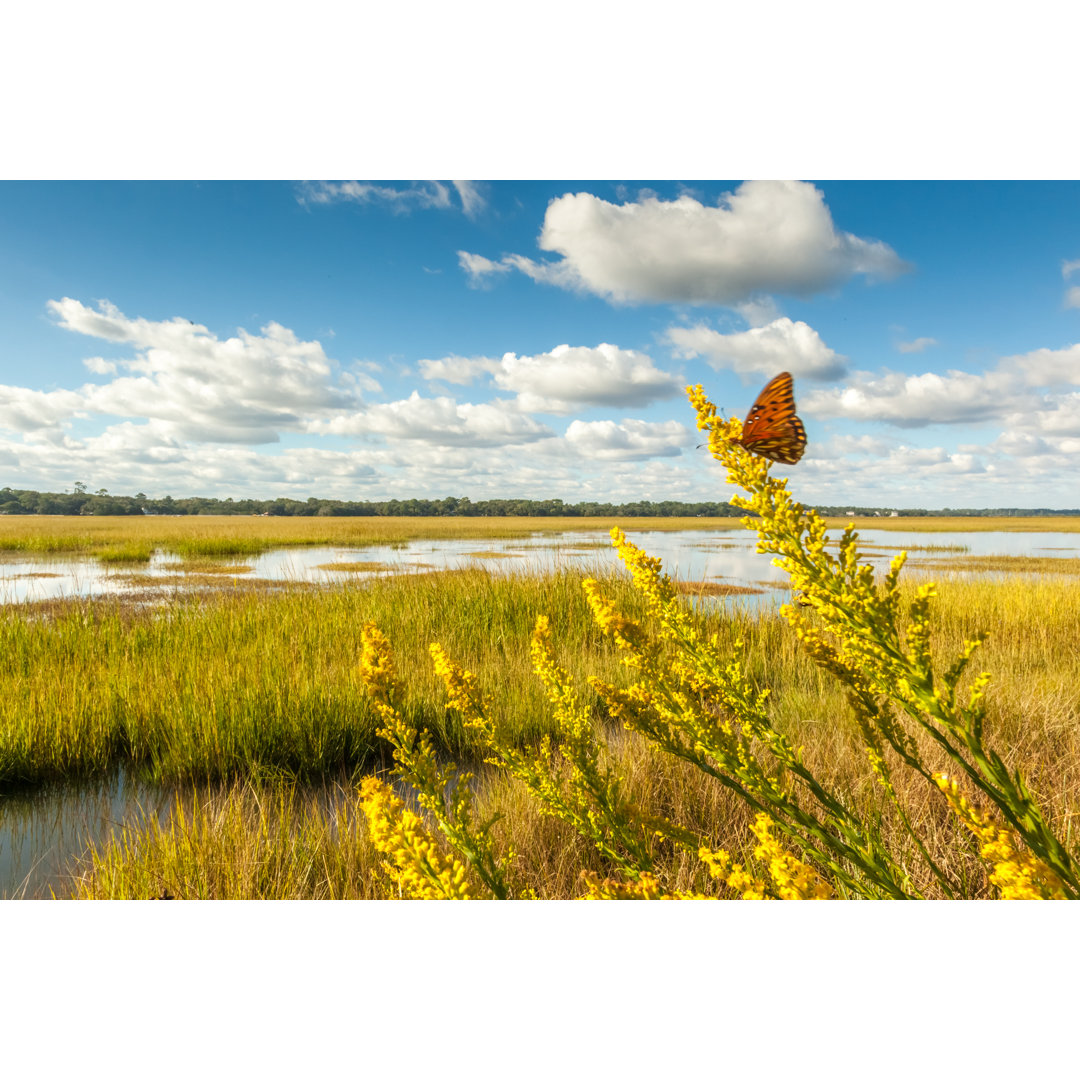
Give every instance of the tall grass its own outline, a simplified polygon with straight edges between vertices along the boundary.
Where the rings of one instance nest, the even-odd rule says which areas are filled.
[[[426,643],[438,638],[480,678],[497,711],[518,728],[526,746],[546,731],[547,708],[530,673],[526,645],[536,611],[566,613],[552,639],[565,645],[560,658],[581,686],[587,673],[614,680],[621,676],[603,641],[588,632],[577,578],[507,580],[474,574],[434,575],[416,582],[379,582],[383,600],[351,611],[358,620],[378,613],[393,638],[409,721],[433,729],[439,751],[465,760],[477,771],[477,816],[502,815],[494,835],[500,858],[516,853],[512,865],[521,887],[548,898],[577,896],[581,869],[609,875],[613,865],[566,823],[542,814],[517,779],[477,766],[468,735],[447,719],[441,689],[434,685]],[[985,731],[1011,768],[1020,767],[1040,795],[1047,816],[1075,836],[1080,803],[1080,637],[1080,584],[1067,578],[1051,581],[977,581],[946,577],[940,581],[932,648],[946,655],[981,627],[991,629],[979,661],[995,674],[989,692]],[[196,822],[179,835],[166,826],[128,833],[122,842],[101,847],[77,888],[82,896],[183,895],[252,896],[308,896],[331,895],[307,872],[313,847],[328,851],[340,813],[356,816],[356,793],[343,790],[327,805],[302,800],[300,792],[284,803],[276,785],[267,799],[239,773],[238,787],[201,803]],[[877,789],[843,690],[804,655],[787,626],[776,615],[736,608],[702,617],[725,649],[742,639],[751,681],[772,687],[771,720],[801,750],[808,769],[862,810],[874,808]],[[636,733],[602,728],[629,797],[647,814],[677,821],[736,855],[755,846],[747,806],[687,763],[654,754]],[[975,846],[941,801],[929,798],[915,780],[900,772],[893,777],[901,799],[916,806],[911,819],[935,861],[973,897],[992,894]],[[714,894],[718,886],[703,876],[700,863],[661,844],[657,863],[676,889]],[[397,895],[391,884],[371,876],[372,852],[368,845],[352,885],[332,895]],[[358,655],[359,626],[354,624],[338,658],[336,694],[344,694]],[[297,611],[309,619],[328,619],[334,596],[305,597]],[[249,870],[277,844],[274,875],[256,882]],[[612,580],[603,585],[628,610],[634,595]],[[933,879],[925,872],[913,883],[934,896]],[[415,620],[399,610],[402,601],[418,605]],[[934,766],[934,748],[922,739],[919,747]],[[390,763],[375,751],[365,769]],[[478,592],[488,598],[452,613]],[[195,615],[177,608],[166,622]],[[259,622],[248,622],[249,633],[260,634]],[[237,622],[217,627],[228,635]],[[221,684],[226,697],[240,693]]]
[[[126,829],[108,845],[92,848],[72,882],[71,895],[81,898],[182,899],[364,899],[378,897],[378,855],[367,838],[355,791],[306,793],[289,783],[273,782],[260,785],[243,784],[208,794],[177,798],[175,811],[166,825],[151,817],[142,830]]]
[[[409,672],[406,705],[410,716],[432,728],[448,753],[470,749],[460,724],[448,717],[426,658],[426,643],[434,637],[454,643],[462,655],[492,674],[491,682],[518,719],[521,739],[536,738],[548,728],[540,692],[528,675],[528,628],[542,610],[559,610],[569,663],[580,671],[585,661],[612,670],[614,661],[589,622],[576,575],[506,579],[473,569],[464,572],[407,575],[329,591],[292,590],[272,595],[237,584],[224,593],[200,600],[178,600],[141,612],[106,603],[71,603],[52,619],[33,619],[16,609],[0,610],[0,788],[103,773],[121,761],[163,780],[237,777],[271,765],[308,780],[336,767],[362,764],[376,751],[373,713],[356,677],[362,625],[376,618],[414,644],[402,650]]]

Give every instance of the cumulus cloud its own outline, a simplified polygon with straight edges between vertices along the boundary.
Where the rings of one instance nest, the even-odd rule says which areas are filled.
[[[280,429],[299,429],[302,416],[358,407],[357,390],[337,383],[335,368],[317,341],[302,341],[290,330],[272,321],[256,335],[240,329],[235,337],[221,340],[204,326],[179,317],[163,321],[128,318],[113,305],[102,300],[95,311],[73,298],[47,302],[61,328],[133,347],[135,358],[116,362],[130,373],[99,385],[89,384],[51,400],[73,411],[156,420],[156,430],[163,438],[181,441],[259,443],[278,441]]]
[[[844,387],[814,390],[804,396],[799,407],[808,414],[821,418],[837,417],[863,421],[878,421],[901,427],[916,428],[935,423],[979,423],[1000,418],[1007,411],[1023,406],[1033,409],[1039,405],[1036,397],[1024,394],[1016,376],[1006,371],[994,371],[978,375],[953,370],[944,375],[929,373],[914,375],[884,371],[876,377],[866,372],[856,372],[852,382]]]
[[[1024,354],[1005,357],[998,366],[1004,371],[1014,371],[1020,374],[1026,386],[1080,385],[1080,343],[1060,349],[1041,348]]]
[[[83,360],[84,366],[90,371],[95,374],[114,374],[117,370],[116,363],[100,357],[88,357]]]
[[[519,356],[511,351],[500,359],[449,357],[439,360],[422,360],[419,366],[423,378],[462,384],[486,373],[498,389],[515,393],[516,408],[524,412],[541,412],[564,415],[582,408],[602,406],[623,407],[643,407],[655,401],[674,397],[682,391],[683,381],[675,375],[657,368],[649,356],[638,351],[622,349],[612,344],[602,343],[594,347],[560,345],[545,353]]]
[[[677,355],[688,358],[703,357],[715,370],[732,370],[742,376],[757,375],[771,376],[782,370],[788,370],[795,376],[819,380],[831,380],[843,375],[846,370],[845,358],[827,346],[813,328],[801,321],[795,322],[784,316],[764,326],[737,333],[723,334],[702,324],[689,327],[671,326],[665,333],[666,340],[674,346]]]
[[[752,180],[721,196],[716,206],[704,205],[688,193],[668,202],[648,193],[635,202],[614,204],[587,193],[567,194],[549,203],[539,241],[540,249],[561,256],[559,260],[540,262],[513,253],[497,261],[467,264],[461,252],[462,264],[473,276],[514,268],[539,281],[596,294],[615,302],[671,302],[737,305],[772,292],[806,298],[835,288],[854,274],[888,279],[910,268],[887,244],[836,230],[822,193],[811,184],[795,181]]]
[[[691,444],[693,436],[689,429],[677,421],[655,422],[628,419],[618,423],[609,420],[588,422],[575,419],[567,428],[565,439],[576,453],[591,460],[635,461],[650,458],[679,456],[681,448]]]
[[[1030,410],[1012,412],[1006,415],[1005,422],[1011,431],[1024,430],[1050,436],[1076,437],[1080,435],[1080,392],[1061,395],[1048,395],[1043,398],[1038,408]]]
[[[85,400],[80,393],[66,390],[40,391],[14,386],[0,386],[0,427],[23,432],[32,432],[42,429],[55,429],[85,408]]]
[[[931,337],[920,337],[908,342],[897,342],[896,347],[899,352],[906,354],[919,353],[924,351],[928,347],[933,346],[938,344],[937,340]]]
[[[438,360],[422,359],[418,365],[422,377],[429,381],[440,381],[460,385],[468,384],[483,374],[492,374],[501,368],[501,360],[483,357],[469,358],[451,355]]]
[[[415,390],[408,399],[370,406],[361,413],[310,422],[306,429],[312,433],[362,436],[376,434],[399,439],[417,440],[442,446],[490,447],[532,442],[555,436],[552,430],[500,402],[477,404],[459,403],[448,397],[423,398]]]
[[[682,391],[682,381],[674,375],[656,368],[649,356],[638,351],[621,349],[612,344],[602,343],[595,347],[560,345],[546,353],[530,356],[504,355],[493,380],[500,389],[516,392],[518,407],[524,411],[564,414],[589,406],[642,407],[654,401],[674,397]]]

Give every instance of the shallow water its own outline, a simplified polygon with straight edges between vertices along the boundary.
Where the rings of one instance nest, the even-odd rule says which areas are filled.
[[[617,557],[603,532],[536,533],[525,539],[418,540],[403,544],[350,547],[339,546],[278,548],[256,556],[225,558],[222,563],[247,569],[215,575],[223,584],[232,580],[305,582],[325,585],[365,579],[379,574],[481,566],[495,573],[544,573],[563,568],[597,570],[617,564]],[[147,565],[107,566],[90,557],[27,557],[7,555],[0,558],[0,603],[32,602],[61,598],[121,596],[154,586],[166,596],[196,587],[185,581],[179,557],[158,550]],[[787,591],[785,574],[772,565],[772,556],[755,553],[756,536],[744,529],[718,530],[650,531],[647,526],[628,529],[629,538],[652,555],[661,557],[667,572],[684,581],[714,581],[762,589],[758,596],[743,594],[735,599],[752,605],[782,602]],[[968,555],[1032,555],[1067,558],[1080,556],[1080,538],[1076,533],[942,532],[894,531],[867,529],[860,533],[868,563],[884,568],[898,549],[912,549],[909,565],[916,568],[920,558],[940,559]],[[348,564],[379,563],[378,570],[357,570]],[[831,539],[840,536],[840,530],[829,530]],[[965,547],[961,552],[939,549],[951,547]],[[342,570],[327,569],[338,563]]]
[[[174,789],[139,782],[121,772],[104,780],[56,785],[28,794],[0,794],[0,898],[46,898],[53,889],[59,897],[70,892],[70,871],[92,841],[101,845],[114,833],[118,834],[126,826],[134,826],[152,816],[164,821],[174,805]]]

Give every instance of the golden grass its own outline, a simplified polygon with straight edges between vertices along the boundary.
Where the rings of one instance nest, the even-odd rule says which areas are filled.
[[[920,559],[912,561],[911,568],[923,571],[939,570],[990,573],[1022,573],[1048,575],[1080,575],[1080,558],[1015,555],[982,555],[946,559]]]
[[[27,515],[1,515],[0,520],[0,549],[33,553],[83,552],[120,560],[144,560],[156,548],[191,556],[254,554],[281,546],[367,546],[398,543],[419,539],[503,539],[527,537],[535,533],[578,531],[607,532],[616,524],[636,532],[740,528],[738,518],[601,518],[375,517],[341,518],[327,517],[169,516],[80,517]]]
[[[394,567],[379,561],[345,561],[317,564],[317,569],[347,573],[369,573],[383,571],[392,571]]]
[[[737,595],[748,594],[761,594],[764,590],[748,586],[734,585],[712,581],[686,581],[678,580],[674,583],[677,590],[681,593],[692,597]]]
[[[984,517],[980,516],[922,517],[826,517],[826,522],[829,528],[843,528],[852,523],[860,532],[867,529],[880,529],[894,531],[937,532],[941,531],[972,532],[998,531],[1011,532],[1080,532],[1080,516],[1061,516],[1041,515],[1026,517]]]

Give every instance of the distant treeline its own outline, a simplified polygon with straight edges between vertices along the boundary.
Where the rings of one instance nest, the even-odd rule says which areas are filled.
[[[140,492],[133,496],[111,495],[104,488],[92,493],[79,483],[71,493],[40,492],[6,487],[0,489],[0,514],[99,515],[140,515],[145,514],[190,515],[349,516],[589,517],[737,517],[745,513],[726,502],[653,502],[645,500],[622,504],[593,502],[565,503],[561,500],[501,499],[475,501],[465,498],[387,500],[380,502],[308,498],[303,501],[284,498],[269,500],[195,497],[176,499],[170,496],[154,499]],[[1029,509],[1021,508],[927,510],[853,506],[817,506],[819,513],[830,516],[906,516],[919,517],[948,516],[1027,516],[1080,515],[1080,510]]]

